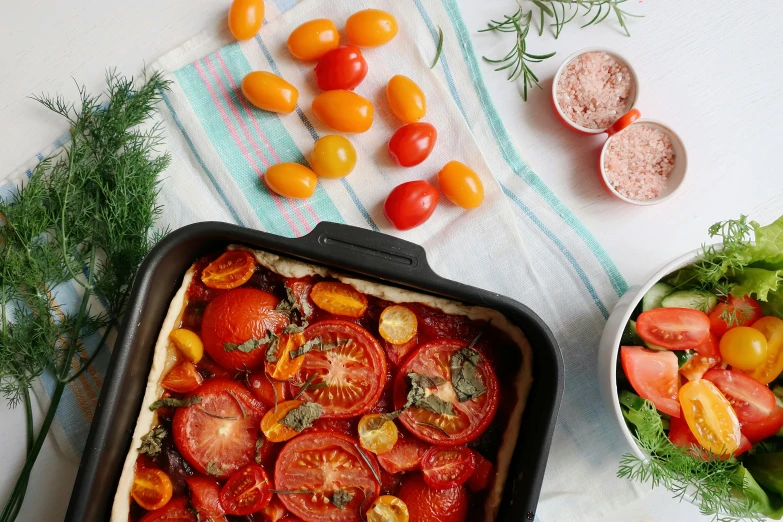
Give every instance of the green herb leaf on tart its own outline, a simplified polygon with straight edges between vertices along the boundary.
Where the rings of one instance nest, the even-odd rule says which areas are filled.
[[[279,303],[275,309],[277,311],[283,313],[287,315],[291,315],[295,311],[301,312],[301,310],[296,299],[291,290],[287,285],[285,288],[286,293],[286,297]]]
[[[295,495],[304,494],[315,495],[314,491],[304,489],[296,490],[286,490],[270,489],[269,492],[280,495]]]
[[[375,468],[371,463],[369,459],[362,449],[358,443],[354,443],[354,446],[363,461],[367,466],[370,470],[379,485],[382,485],[382,482],[377,470]]]
[[[252,338],[240,344],[237,344],[228,342],[224,343],[224,350],[227,352],[240,351],[244,353],[249,353],[270,342],[270,349],[273,342],[275,350],[279,339],[277,335],[270,330],[267,330],[267,334],[262,338]],[[269,356],[269,347],[267,350],[267,359]],[[270,362],[276,362],[276,358],[275,361],[267,361]]]
[[[190,397],[179,399],[170,397],[157,400],[149,406],[151,412],[163,407],[171,407],[175,408],[184,407],[188,407],[202,403],[202,397],[195,395]]]
[[[321,338],[317,336],[310,340],[305,342],[305,343],[296,349],[291,351],[289,355],[292,360],[302,356],[314,349],[320,349],[322,343]]]
[[[366,426],[366,430],[373,431],[380,429],[388,422],[392,421],[397,418],[400,414],[404,412],[406,408],[402,408],[391,412],[379,414],[379,416],[369,421]]]
[[[353,339],[343,339],[333,343],[322,343],[319,348],[320,351],[329,351],[334,349],[348,346],[353,343]]]
[[[158,455],[162,450],[162,443],[168,432],[161,426],[155,426],[146,434],[141,437],[141,444],[138,449],[139,453],[152,458]]]
[[[266,362],[271,363],[277,363],[277,350],[279,342],[279,337],[268,329],[267,336],[270,337],[269,343],[267,346],[265,357],[266,357]]]
[[[480,396],[486,392],[487,388],[476,378],[476,368],[482,361],[480,354],[471,348],[464,348],[455,353],[452,357],[450,363],[452,385],[459,401],[464,402]]]
[[[304,392],[310,388],[313,382],[318,375],[317,373],[313,373],[303,384],[301,384],[300,388],[296,394],[293,398],[293,400],[297,400]],[[320,384],[324,384],[324,387],[326,387],[326,383],[318,383]]]
[[[436,395],[427,392],[445,382],[442,378],[436,377],[430,377],[412,372],[407,375],[410,385],[406,403],[404,408],[408,408],[412,406],[430,411],[437,414],[446,415],[455,415],[452,404],[445,401]]]
[[[321,417],[323,413],[323,409],[320,404],[312,402],[307,402],[296,408],[289,411],[279,422],[284,425],[295,431],[300,432],[305,429],[311,427],[314,421]]]
[[[213,461],[208,461],[205,467],[207,474],[217,477],[223,476],[225,472],[221,466]]]
[[[260,465],[262,461],[261,454],[261,448],[262,450],[264,444],[264,440],[261,434],[259,434],[259,436],[256,442],[255,447],[255,454],[254,461],[258,464]]]
[[[344,510],[349,503],[350,503],[354,496],[355,495],[347,490],[338,490],[329,497],[329,501],[336,507],[341,510]]]
[[[282,333],[287,334],[292,334],[303,333],[305,329],[309,326],[309,324],[306,319],[302,319],[301,324],[290,323],[282,329]]]

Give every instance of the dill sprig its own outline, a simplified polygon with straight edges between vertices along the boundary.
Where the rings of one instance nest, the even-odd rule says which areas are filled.
[[[627,25],[628,17],[642,17],[625,11],[622,5],[628,0],[518,0],[519,7],[513,15],[504,15],[502,20],[490,20],[487,28],[478,32],[493,31],[515,33],[515,41],[513,47],[503,58],[498,59],[482,58],[487,62],[498,65],[496,71],[510,70],[508,77],[509,81],[515,81],[521,77],[523,85],[523,100],[527,100],[529,87],[540,86],[538,78],[529,65],[539,63],[555,55],[555,52],[544,54],[531,54],[527,48],[527,39],[534,20],[538,22],[538,35],[542,37],[545,27],[551,27],[555,38],[559,37],[564,27],[579,15],[587,20],[582,27],[600,24],[613,14],[625,34],[631,36]]]
[[[109,335],[123,313],[139,264],[160,236],[151,229],[161,209],[156,203],[159,175],[169,163],[169,157],[161,152],[161,135],[157,124],[143,129],[167,83],[158,73],[148,77],[142,85],[109,71],[105,98],[88,94],[84,87],[79,88],[80,101],[77,106],[60,97],[35,96],[35,100],[64,118],[70,128],[70,143],[36,166],[28,181],[0,206],[0,392],[12,407],[24,402],[27,413],[28,457],[1,515],[0,522],[14,521],[23,502],[30,473],[54,417],[66,385],[81,375],[108,344]],[[29,387],[45,371],[53,374],[56,381],[49,408],[37,435],[33,435]],[[79,287],[80,298],[74,310],[59,307],[55,298],[57,286],[70,283]],[[84,342],[96,333],[100,338],[88,354]]]

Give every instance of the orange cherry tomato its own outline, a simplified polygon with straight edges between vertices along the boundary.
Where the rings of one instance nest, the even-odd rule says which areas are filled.
[[[205,268],[202,273],[202,281],[204,285],[210,288],[221,289],[232,289],[240,286],[249,280],[252,276],[255,270],[256,266],[255,258],[248,252],[239,250],[233,250],[224,253]]]
[[[253,38],[259,31],[263,24],[265,8],[263,0],[234,0],[230,8],[228,18],[228,26],[233,36],[238,40],[247,40]]]
[[[295,110],[299,94],[295,87],[275,74],[265,71],[254,71],[246,75],[241,82],[241,90],[244,97],[259,109],[284,114],[290,113]]]
[[[393,305],[384,309],[380,316],[379,327],[379,333],[385,340],[393,344],[398,345],[406,343],[416,335],[418,322],[415,314],[409,309],[400,305]]]
[[[768,316],[760,319],[752,324],[751,328],[757,330],[762,333],[767,340],[767,357],[765,362],[754,370],[748,373],[754,378],[763,384],[768,384],[777,378],[783,371],[783,320],[772,316]]]
[[[171,369],[162,380],[161,385],[164,389],[178,393],[188,393],[194,390],[203,383],[203,379],[191,361],[184,361]]]
[[[291,379],[300,369],[304,361],[304,355],[291,360],[290,353],[304,344],[305,339],[302,333],[287,335],[281,335],[278,345],[275,363],[265,362],[266,371],[274,381],[285,381]]]
[[[403,75],[395,75],[388,83],[386,91],[387,98],[390,108],[397,118],[406,123],[415,123],[425,116],[426,112],[426,99],[424,94],[420,87],[411,79]]]
[[[169,335],[169,339],[180,352],[189,360],[194,363],[198,363],[202,359],[204,350],[203,344],[199,336],[195,332],[183,328],[179,328],[172,331]]]
[[[339,135],[327,135],[316,141],[311,157],[311,166],[313,170],[319,177],[336,179],[344,177],[351,173],[355,167],[357,160],[357,156],[355,148],[347,138]]]
[[[337,282],[319,282],[313,286],[310,296],[314,303],[320,308],[332,314],[358,318],[364,314],[368,303],[366,297],[348,284]]]
[[[332,90],[317,95],[312,102],[312,108],[315,115],[320,121],[335,131],[347,133],[361,133],[369,130],[373,122],[374,112],[374,106],[369,100],[349,90]]]
[[[317,176],[312,170],[298,163],[284,162],[273,166],[268,169],[263,177],[269,189],[283,197],[305,199],[310,197],[314,194],[317,183]]]
[[[438,182],[441,189],[449,200],[455,204],[463,208],[470,209],[478,207],[483,201],[484,197],[484,190],[483,185],[478,175],[469,167],[458,161],[449,161],[438,174]]]
[[[264,416],[261,422],[261,429],[269,442],[281,442],[286,441],[294,437],[300,433],[279,422],[291,411],[305,403],[304,401],[294,400],[279,403],[276,409],[269,410]]]
[[[168,475],[164,472],[158,469],[152,468],[146,468],[136,473],[131,491],[131,494],[135,501],[143,508],[149,511],[159,509],[168,503],[172,496],[173,492],[173,485]]]
[[[378,428],[372,425],[380,421],[381,414],[369,414],[363,416],[359,422],[358,427],[358,431],[360,443],[363,448],[376,454],[380,454],[385,453],[391,450],[397,442],[399,434],[396,424],[391,419],[381,423]]]
[[[316,19],[304,23],[292,31],[287,41],[288,48],[292,55],[300,60],[311,61],[317,60],[329,51],[338,47],[340,37],[334,22],[328,19]]]
[[[398,25],[394,16],[387,12],[376,9],[366,9],[353,14],[346,22],[346,31],[349,42],[354,45],[361,47],[375,47],[383,45],[392,40],[396,35],[398,31]]]
[[[682,413],[691,431],[702,447],[717,455],[733,453],[739,448],[741,441],[740,423],[730,403],[713,383],[703,379],[687,382],[679,391],[679,401],[682,408]]]
[[[405,503],[400,499],[394,496],[388,495],[384,495],[377,498],[370,508],[366,513],[366,518],[367,522],[409,522],[409,512]]]

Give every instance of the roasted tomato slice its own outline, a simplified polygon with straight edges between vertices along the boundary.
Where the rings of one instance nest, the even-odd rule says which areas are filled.
[[[731,404],[740,422],[760,422],[767,418],[773,411],[776,405],[775,395],[769,388],[750,377],[738,371],[714,369],[706,373],[703,378],[714,383]]]
[[[275,354],[276,362],[265,362],[266,373],[270,375],[275,381],[286,381],[291,379],[300,369],[304,361],[304,357],[291,358],[290,353],[302,346],[305,342],[304,336],[300,333],[294,334],[284,334],[279,336],[279,340]]]
[[[214,522],[226,522],[225,511],[220,503],[219,494],[220,490],[220,486],[218,482],[211,478],[197,475],[185,478],[191,495],[190,502],[192,506],[198,513],[202,520],[210,520]]]
[[[437,489],[453,488],[464,484],[471,476],[475,470],[476,464],[473,452],[466,447],[446,447],[434,446],[427,451],[422,459],[421,466],[425,482],[431,487]]]
[[[697,310],[682,308],[659,308],[643,312],[637,319],[637,326],[638,334],[645,342],[671,350],[677,350],[694,349],[701,346],[710,336],[710,319],[705,313]]]
[[[173,493],[173,486],[172,482],[166,473],[158,469],[152,468],[145,468],[136,472],[131,490],[131,496],[140,506],[149,511],[155,510],[160,508],[167,504],[171,498]]]
[[[426,443],[411,435],[407,435],[401,431],[398,436],[398,439],[392,449],[387,452],[377,455],[378,460],[381,466],[388,472],[392,474],[419,469],[423,457],[430,446]]]
[[[260,422],[267,408],[250,393],[243,385],[235,381],[214,378],[208,380],[188,396],[196,395],[202,398],[201,403],[185,408],[178,408],[174,415],[172,428],[175,445],[187,462],[202,474],[207,474],[207,466],[212,476],[225,477],[253,461],[259,433]]]
[[[637,346],[622,346],[620,352],[623,371],[636,392],[643,398],[651,401],[658,410],[675,417],[680,415],[680,406],[677,401],[678,395],[678,361],[676,356],[673,352],[648,350]]]
[[[411,522],[466,522],[469,504],[468,492],[464,486],[445,489],[435,489],[428,486],[420,474],[410,474],[402,483],[397,495],[408,507]]]
[[[316,375],[310,386],[300,396],[301,400],[319,403],[324,408],[323,416],[344,418],[358,415],[368,410],[379,398],[382,394],[387,372],[386,360],[378,341],[361,326],[343,320],[329,320],[316,323],[307,328],[304,333],[307,342],[320,338],[320,348],[316,347],[305,355],[303,365],[294,380],[298,382],[307,382],[312,375]],[[292,394],[297,393],[298,389],[291,390]]]
[[[184,361],[171,369],[162,380],[161,385],[164,389],[179,393],[188,393],[192,391],[202,384],[203,379],[191,361]]]
[[[281,495],[280,498],[290,512],[308,522],[361,522],[360,507],[363,501],[365,507],[370,506],[379,493],[380,487],[375,478],[380,473],[374,454],[365,451],[360,454],[359,442],[355,438],[328,432],[313,432],[296,437],[286,444],[277,460],[274,477],[276,490],[305,490],[314,494]],[[341,510],[330,500],[334,494],[344,490],[353,497]]]
[[[356,318],[360,317],[364,314],[368,303],[366,297],[351,286],[345,283],[328,281],[316,283],[311,290],[310,297],[317,306],[323,310],[332,314]]]
[[[202,321],[201,334],[204,347],[212,359],[225,368],[233,370],[255,370],[264,363],[267,343],[260,343],[270,330],[277,334],[290,322],[287,316],[274,310],[279,300],[271,294],[260,290],[247,288],[239,288],[222,294],[209,303],[204,312]]]
[[[442,414],[413,406],[400,415],[399,419],[411,433],[424,440],[433,444],[452,446],[461,445],[478,437],[491,422],[497,409],[499,397],[498,382],[493,369],[479,353],[480,361],[476,367],[475,378],[486,388],[486,392],[460,403],[452,383],[451,361],[454,355],[469,345],[465,342],[451,339],[446,339],[426,343],[418,347],[401,367],[395,382],[394,395],[395,408],[401,408],[406,404],[409,387],[409,374],[414,373],[441,382],[436,387],[426,390],[427,394],[435,395],[453,407],[454,414]]]
[[[248,515],[259,511],[269,503],[272,497],[269,478],[263,468],[256,464],[251,464],[232,475],[220,491],[220,502],[228,514],[237,515]]]
[[[179,498],[175,498],[168,502],[164,507],[148,513],[139,520],[139,522],[197,522],[196,516],[188,508],[188,500],[185,496]]]
[[[249,253],[245,251],[227,251],[203,269],[201,278],[205,286],[216,289],[232,289],[240,286],[249,280],[252,276],[256,266],[255,258]]]

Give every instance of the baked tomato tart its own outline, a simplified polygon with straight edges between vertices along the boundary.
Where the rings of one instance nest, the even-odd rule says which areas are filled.
[[[356,278],[261,251],[231,246],[225,251],[200,258],[192,265],[171,304],[156,345],[142,407],[112,508],[112,522],[251,522],[462,522],[495,519],[531,381],[531,349],[522,332],[499,313]]]

